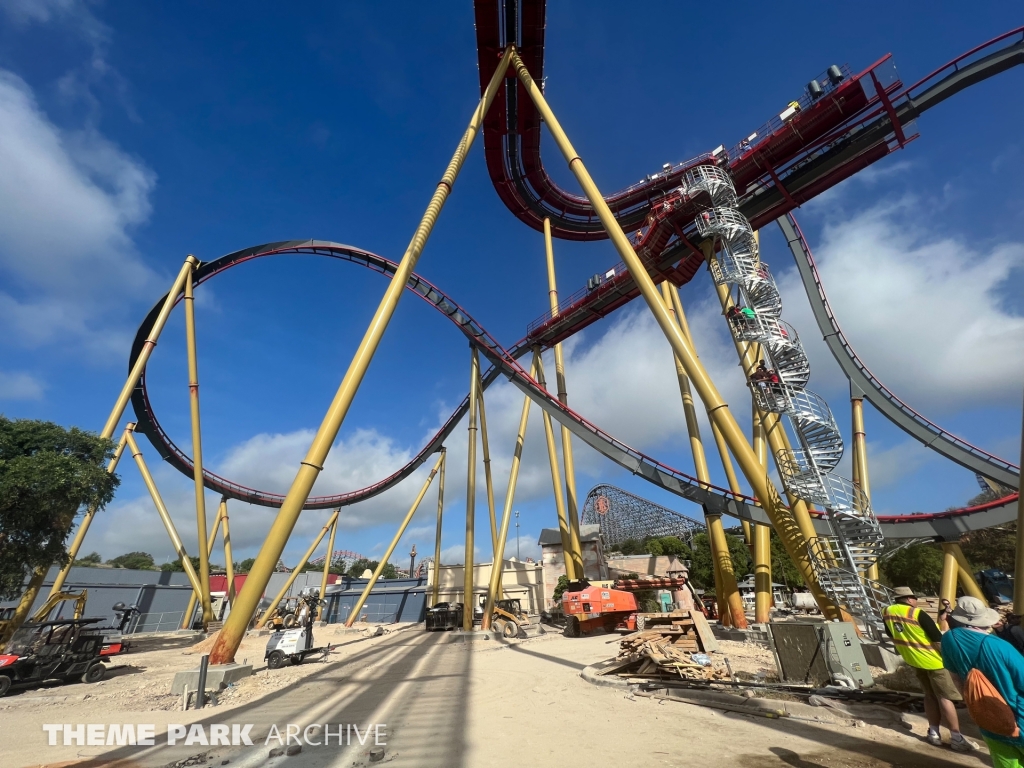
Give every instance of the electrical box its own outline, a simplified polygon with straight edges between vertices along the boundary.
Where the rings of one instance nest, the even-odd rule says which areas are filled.
[[[873,681],[854,624],[847,622],[772,622],[768,624],[781,682],[822,686],[833,684],[840,675],[852,680],[855,685],[862,688],[873,686]]]

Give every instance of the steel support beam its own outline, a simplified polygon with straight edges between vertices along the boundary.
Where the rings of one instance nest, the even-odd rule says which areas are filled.
[[[432,596],[430,605],[433,606],[437,604],[439,597],[439,591],[442,525],[444,498],[445,468],[445,462],[442,462],[439,472],[439,479],[436,528],[432,584],[431,591]],[[445,451],[443,445],[440,450]]]
[[[331,404],[301,465],[243,587],[236,600],[237,604],[220,633],[210,655],[213,664],[231,663],[245,633],[249,618],[254,612],[334,442],[358,389],[416,265],[495,95],[503,82],[514,50],[509,46],[495,71],[416,230]]]
[[[195,593],[202,599],[202,586],[178,534],[153,478],[146,464],[142,453],[134,437],[133,425],[130,425],[125,434],[128,448],[131,452],[166,530],[176,553]]]
[[[508,534],[525,438],[531,403],[530,397],[525,396],[520,418],[503,509],[501,525],[498,537],[498,543],[492,564],[488,587],[486,602],[482,619],[482,629],[490,630],[495,601],[501,597],[502,588],[504,547]],[[536,376],[536,367],[531,368],[531,375]]]
[[[571,533],[568,521],[562,487],[557,451],[551,418],[547,411],[542,411],[542,418],[552,480],[554,499],[563,554],[563,561],[568,579],[572,581],[585,577],[581,562],[578,569],[573,553]],[[533,357],[533,367],[536,381],[543,389],[547,389],[540,349],[536,346]]]
[[[207,521],[205,503],[205,490],[203,480],[203,469],[197,351],[196,340],[193,283],[193,270],[190,269],[184,283],[184,307],[188,366],[190,410],[197,528],[197,542],[204,542],[207,538]],[[199,558],[200,562],[199,575],[201,587],[202,622],[204,630],[213,619],[210,591],[209,557],[207,551],[200,545]]]
[[[268,606],[256,624],[256,630],[264,627],[268,619],[276,609],[281,601],[287,594],[299,574],[304,568],[320,543],[328,532],[336,524],[340,510],[336,509],[315,538],[309,548],[291,572],[283,587]],[[329,561],[331,553],[329,549],[327,557]]]
[[[569,527],[571,548],[570,553],[576,572],[582,576],[584,571],[579,523],[578,501],[575,477],[574,461],[570,431],[560,424],[559,429],[565,474],[566,504]],[[558,317],[558,298],[550,219],[544,218],[544,237],[549,294],[549,301],[552,317]],[[567,405],[567,392],[562,344],[558,342],[553,347],[555,367],[557,398],[563,405]]]
[[[411,521],[438,471],[443,467],[446,457],[446,452],[442,450],[438,459],[421,488],[418,494],[369,580],[345,622],[345,627],[351,627],[356,620],[361,610],[383,571],[401,538]],[[472,618],[472,610],[468,611]]]
[[[720,592],[719,615],[724,619],[727,615],[729,625],[742,629],[748,627],[741,596],[738,589],[735,572],[721,515],[709,514],[705,511],[705,518],[713,561],[715,565],[716,594]],[[711,482],[688,376],[678,356],[673,354],[691,450],[693,455],[696,475],[699,481],[710,486]],[[664,281],[661,286],[662,298],[666,309],[689,343],[694,345],[678,291],[670,282]]]
[[[476,348],[471,348],[470,406],[468,414],[466,515],[463,593],[463,631],[469,632],[473,630],[474,607],[474,553],[476,481],[477,417],[477,407],[479,400],[479,357]]]

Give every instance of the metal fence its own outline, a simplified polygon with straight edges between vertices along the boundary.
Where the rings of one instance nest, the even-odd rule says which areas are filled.
[[[124,634],[135,634],[151,632],[163,632],[174,631],[180,628],[184,617],[184,611],[175,612],[143,613],[136,615]]]

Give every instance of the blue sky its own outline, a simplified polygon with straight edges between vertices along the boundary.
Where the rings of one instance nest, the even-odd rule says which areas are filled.
[[[156,4],[7,0],[0,4],[0,260],[0,412],[99,430],[121,385],[133,330],[191,251],[204,261],[259,242],[310,237],[347,243],[399,259],[479,96],[471,3],[286,6],[253,2],[244,14],[199,3]],[[867,364],[896,392],[947,428],[1014,461],[1019,453],[1022,381],[1024,224],[1024,71],[1011,71],[955,97],[919,120],[921,139],[798,211],[840,321]],[[573,2],[548,7],[547,98],[603,191],[612,192],[661,167],[747,135],[800,92],[808,79],[834,62],[861,70],[890,51],[906,84],[1021,21],[1003,4],[860,4],[856,13],[822,13],[820,4],[789,4],[787,13],[763,14],[763,5],[689,6]],[[285,491],[384,289],[383,279],[357,267],[313,259],[275,259],[239,268],[197,290],[204,450],[210,469],[276,491]],[[406,295],[366,379],[315,492],[328,493],[369,485],[404,463],[451,412],[468,385],[468,348],[448,322]],[[488,182],[480,143],[475,146],[417,270],[462,303],[496,338],[510,345],[547,306],[542,239],[507,212]],[[684,471],[691,471],[669,348],[638,303],[595,325],[567,345],[570,404],[613,435]],[[867,408],[875,508],[884,513],[938,510],[961,504],[978,489],[972,475],[915,444]],[[96,521],[85,549],[108,557],[139,548],[166,560],[171,550],[135,468],[125,461],[118,496]],[[786,319],[798,328],[812,358],[811,388],[827,397],[849,439],[846,384],[818,337],[780,234],[768,226],[761,247],[784,289]],[[704,273],[682,291],[702,357],[743,423],[750,423],[745,390]],[[180,312],[169,325],[150,366],[151,393],[162,422],[180,446],[190,444],[184,335]],[[422,473],[374,501],[343,510],[337,546],[371,555],[383,548],[421,482]],[[517,505],[525,554],[535,554],[537,533],[555,522],[538,412],[534,409]],[[503,498],[521,396],[505,384],[487,393],[497,498]],[[465,431],[459,428],[450,443],[444,545],[449,559],[460,559],[465,497]],[[618,259],[609,245],[555,242],[560,288],[566,295]],[[597,481],[617,484],[695,516],[700,510],[642,483],[578,444],[580,497]],[[190,551],[195,550],[191,482],[160,463],[144,439],[141,443]],[[236,560],[254,554],[273,512],[231,504]],[[432,550],[433,491],[397,552]],[[304,513],[284,559],[293,563],[329,513]],[[548,170],[569,189],[574,184],[549,144]],[[478,544],[488,538],[483,495],[478,501]]]

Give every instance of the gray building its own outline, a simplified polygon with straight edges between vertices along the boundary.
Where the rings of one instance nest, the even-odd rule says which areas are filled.
[[[426,593],[429,588],[426,578],[404,578],[398,579],[378,580],[360,612],[365,621],[373,623],[418,622],[425,620]],[[326,619],[328,623],[342,623],[346,621],[369,580],[363,579],[353,579],[344,575],[336,585],[327,586],[327,606]]]
[[[108,568],[72,567],[63,589],[72,592],[88,591],[86,617],[102,617],[110,624],[115,624],[115,615],[111,607],[119,601],[127,606],[136,605],[141,611],[129,627],[129,631],[142,632],[172,631],[180,627],[192,590],[185,573],[151,570],[136,570]],[[43,605],[60,570],[55,567],[50,570],[31,609],[32,613]],[[51,619],[72,617],[74,603],[63,602],[51,614]],[[0,602],[0,610],[18,605],[18,601]]]

